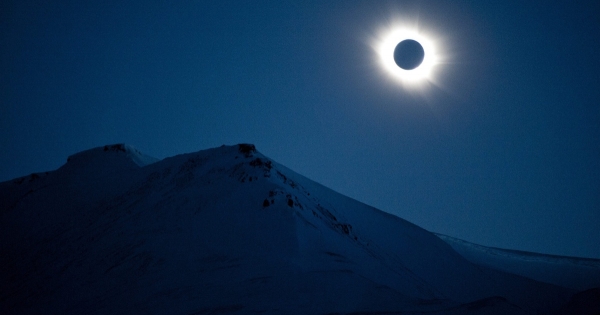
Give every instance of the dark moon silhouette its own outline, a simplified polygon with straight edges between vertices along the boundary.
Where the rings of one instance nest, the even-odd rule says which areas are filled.
[[[394,51],[394,59],[396,64],[401,68],[405,70],[412,70],[416,68],[421,64],[424,59],[424,50],[420,43],[416,41],[411,39],[407,39],[400,42],[396,47]]]

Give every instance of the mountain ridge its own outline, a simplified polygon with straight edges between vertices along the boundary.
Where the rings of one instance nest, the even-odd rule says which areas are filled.
[[[486,266],[494,269],[513,273],[539,281],[573,289],[579,291],[583,291],[595,288],[600,288],[600,259],[553,255],[483,246],[445,235],[434,233],[464,257],[474,263]]]

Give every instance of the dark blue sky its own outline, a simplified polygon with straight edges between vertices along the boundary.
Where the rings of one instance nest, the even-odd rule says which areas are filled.
[[[71,153],[110,143],[126,142],[146,153],[161,158],[227,144],[254,142],[262,153],[306,176],[347,195],[434,231],[486,245],[555,254],[600,258],[600,6],[597,1],[325,1],[95,1],[18,1],[0,2],[0,158],[0,180],[58,168]],[[380,30],[401,18],[418,19],[419,25],[436,35],[436,42],[447,63],[438,66],[434,84],[421,91],[408,90],[390,79],[380,68],[370,43]]]

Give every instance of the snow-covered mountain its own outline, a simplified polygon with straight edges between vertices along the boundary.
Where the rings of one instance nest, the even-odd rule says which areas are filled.
[[[567,306],[579,288],[537,281],[493,264],[473,259],[434,234],[406,221],[339,194],[288,169],[256,151],[253,145],[226,146],[158,160],[144,155],[130,146],[118,144],[93,149],[70,156],[65,165],[55,171],[30,175],[0,184],[0,313],[6,314],[401,314],[515,314],[568,312]],[[586,302],[594,297],[593,293],[576,296]]]

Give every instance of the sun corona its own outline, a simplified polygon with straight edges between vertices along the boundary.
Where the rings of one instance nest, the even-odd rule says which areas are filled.
[[[374,41],[373,46],[378,56],[379,63],[385,72],[394,79],[404,84],[411,85],[416,85],[433,81],[435,67],[439,62],[439,57],[434,43],[431,37],[415,28],[397,26],[382,31],[380,36]],[[409,70],[403,69],[397,65],[394,59],[394,51],[398,43],[406,40],[413,40],[418,42],[422,47],[424,51],[424,57],[422,63],[416,68]]]

